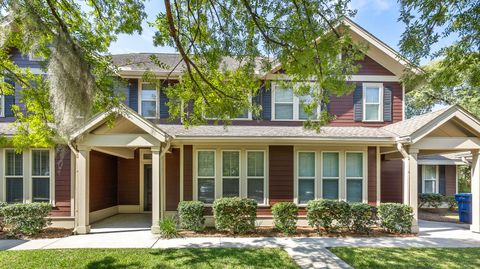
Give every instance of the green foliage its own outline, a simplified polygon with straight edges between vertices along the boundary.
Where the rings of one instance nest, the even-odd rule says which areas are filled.
[[[376,221],[376,216],[377,208],[371,205],[363,203],[354,203],[350,205],[351,219],[351,224],[350,229],[355,232],[360,233],[367,233],[367,234],[371,232],[372,228]]]
[[[479,1],[471,0],[462,1],[446,0],[440,4],[435,0],[400,0],[401,12],[399,20],[403,21],[406,25],[406,29],[402,36],[399,46],[401,51],[417,65],[423,57],[434,61],[424,68],[424,73],[411,74],[405,77],[404,81],[409,89],[417,88],[419,90],[409,93],[407,112],[410,116],[432,108],[436,103],[445,104],[458,104],[479,117],[480,109],[478,105],[480,101],[480,57],[478,37],[480,36],[480,30],[478,23]]]
[[[27,204],[11,204],[4,207],[2,211],[4,216],[5,225],[9,226],[8,233],[9,235],[14,236],[19,234],[30,235],[34,235],[39,233],[42,229],[46,227],[49,222],[47,217],[52,208],[51,204],[45,203],[29,203]]]
[[[255,226],[257,203],[254,199],[234,197],[230,198],[220,198],[215,200],[213,204],[213,210],[216,228],[220,230],[225,230],[233,234],[249,232],[254,230]]]
[[[448,205],[448,209],[450,210],[454,210],[459,207],[458,206],[458,205],[454,195],[450,196],[445,196],[444,199],[444,203],[445,201]]]
[[[178,236],[177,224],[174,218],[163,218],[165,219],[159,221],[159,232],[161,237],[167,239],[179,237]]]
[[[350,205],[344,201],[330,200],[318,199],[309,201],[307,205],[307,216],[308,224],[312,227],[316,228],[318,233],[320,233],[322,227],[328,232],[336,232],[339,228],[348,226],[350,219]]]
[[[4,219],[3,208],[7,206],[8,204],[8,203],[1,201],[0,202],[0,231],[4,231],[3,230],[5,226]]]
[[[467,165],[463,165],[461,166],[457,166],[458,168],[458,193],[470,193],[471,191],[471,167]]]
[[[204,203],[199,201],[181,201],[178,205],[177,212],[178,210],[179,222],[181,228],[190,230],[195,231],[202,231],[205,227],[204,207]]]
[[[311,103],[305,104],[307,113],[313,118],[305,123],[307,127],[317,127],[326,123],[329,117],[326,111],[313,117],[316,105],[328,103],[328,96],[349,94],[353,89],[354,85],[346,83],[346,78],[358,71],[357,61],[363,57],[361,52],[362,45],[353,43],[348,31],[339,30],[347,26],[341,25],[344,17],[351,17],[354,13],[348,6],[348,1],[304,1],[300,3],[280,0],[240,1],[206,1],[199,5],[187,0],[166,0],[165,11],[160,13],[153,24],[158,30],[154,37],[154,44],[175,47],[182,57],[182,69],[186,70],[181,79],[181,83],[169,87],[167,94],[171,101],[169,104],[171,117],[183,116],[185,125],[205,123],[205,114],[227,122],[249,108],[256,114],[260,111],[260,107],[251,104],[250,100],[259,90],[258,74],[265,74],[274,67],[281,66],[282,72],[291,78],[291,85],[296,84],[301,86],[295,88],[295,95],[311,94],[313,98]],[[180,100],[192,100],[183,111]],[[265,88],[270,89],[267,82]]]
[[[382,228],[389,232],[403,233],[407,233],[411,232],[412,223],[413,219],[413,209],[407,205],[395,203],[387,203],[381,204],[378,208],[378,215],[380,222]]]
[[[419,208],[426,206],[436,208],[438,208],[445,199],[444,200],[444,195],[436,193],[421,193],[419,194],[418,195],[418,202]]]
[[[292,202],[280,202],[272,205],[272,212],[274,219],[274,224],[276,228],[285,234],[291,234],[295,233],[298,217],[298,208],[296,204]]]

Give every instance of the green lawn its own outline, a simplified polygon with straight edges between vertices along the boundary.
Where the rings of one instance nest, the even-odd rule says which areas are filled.
[[[360,248],[336,247],[329,250],[356,269],[367,268],[457,268],[480,268],[480,248]]]
[[[53,250],[13,251],[0,251],[0,268],[6,268],[10,269],[19,268],[97,268],[101,269],[112,268],[173,268],[177,269],[182,268],[299,268],[284,250],[278,249],[264,248],[266,249],[240,249],[216,248],[214,249],[169,249],[165,250],[143,249],[87,249]]]

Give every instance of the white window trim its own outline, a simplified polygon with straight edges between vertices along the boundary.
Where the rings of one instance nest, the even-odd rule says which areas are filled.
[[[221,170],[221,177],[220,181],[221,189],[221,195],[223,198],[223,180],[226,179],[238,179],[238,184],[239,196],[241,196],[241,184],[242,168],[242,164],[241,157],[242,155],[240,150],[236,150],[222,149],[221,152],[220,166]],[[238,176],[224,176],[223,173],[223,154],[226,152],[238,152],[239,154],[238,163],[239,167]]]
[[[334,152],[339,154],[339,165],[338,200],[347,201],[347,197],[346,156],[347,153],[362,153],[363,168],[362,189],[362,202],[367,204],[368,200],[368,153],[368,147],[359,147],[352,150],[346,150],[340,147],[320,147],[313,150],[309,147],[295,147],[294,152],[294,203],[301,207],[305,207],[305,204],[298,204],[298,152],[315,151],[317,156],[320,155],[321,157],[316,159],[315,166],[316,164],[316,182],[315,195],[314,199],[322,199],[323,193],[322,187],[323,165],[323,152]]]
[[[318,170],[319,170],[317,162],[318,162],[317,151],[299,150],[296,153],[296,157],[295,164],[297,169],[293,169],[295,170],[295,183],[294,185],[296,186],[295,191],[296,195],[295,196],[295,200],[294,202],[301,206],[305,206],[308,204],[304,203],[300,203],[299,200],[299,185],[300,179],[313,179],[314,181],[314,199],[319,196],[317,191],[318,187]],[[312,177],[300,177],[299,174],[300,170],[298,168],[300,167],[299,162],[299,157],[301,153],[314,153],[314,176]]]
[[[341,187],[340,189],[341,171],[341,152],[337,151],[321,151],[320,154],[320,168],[321,166],[320,176],[321,180],[320,181],[321,186],[320,187],[320,192],[319,197],[323,199],[323,182],[324,180],[335,179],[337,180],[337,187],[338,191],[337,195],[340,199]],[[338,177],[324,177],[323,174],[323,167],[324,153],[334,153],[338,154]]]
[[[368,203],[368,176],[367,172],[368,166],[368,161],[367,156],[368,158],[368,152],[362,151],[345,151],[344,154],[344,191],[345,195],[344,196],[344,200],[348,202],[347,197],[347,183],[348,179],[360,180],[361,178],[362,182],[362,203]],[[347,154],[350,153],[361,153],[362,155],[362,177],[348,177],[347,174]]]
[[[422,165],[422,193],[425,193],[425,181],[435,181],[435,189],[433,193],[439,194],[439,166],[437,165]],[[435,166],[435,178],[434,180],[428,179],[425,178],[425,171],[427,166]]]
[[[28,56],[29,61],[41,61],[45,59],[41,56],[35,56],[33,53],[29,53]]]
[[[364,123],[365,122],[383,122],[383,109],[384,101],[383,103],[384,88],[383,83],[363,83],[362,86],[363,87],[362,94],[363,115],[362,117]],[[378,87],[379,89],[379,119],[377,120],[367,120],[366,117],[366,88],[368,87]]]
[[[228,146],[206,147],[194,147],[193,150],[194,154],[193,167],[193,192],[192,197],[194,201],[198,201],[198,178],[212,178],[210,177],[198,177],[198,152],[203,151],[210,151],[214,152],[215,159],[214,160],[214,199],[221,198],[223,193],[223,180],[222,151],[240,151],[240,175],[239,179],[240,189],[240,197],[246,198],[248,194],[248,178],[257,178],[255,177],[247,177],[247,171],[248,167],[247,162],[247,152],[264,152],[264,204],[258,204],[259,207],[265,207],[269,205],[268,192],[268,150],[264,147],[232,147]],[[205,206],[209,207],[213,205],[205,203]]]
[[[7,168],[6,159],[7,151],[14,151],[15,153],[15,149],[11,148],[4,148],[2,152],[2,158],[3,156],[2,162],[3,174],[2,172],[3,188],[3,201],[7,202],[7,178],[21,178],[22,180],[23,203],[27,202],[26,195],[26,190],[25,169],[25,152],[26,151],[22,152],[22,175],[7,175]]]
[[[0,102],[1,106],[0,113],[0,117],[5,117],[5,111],[6,113],[5,104],[5,95],[0,95]],[[0,77],[0,79],[3,83],[4,81],[4,77]]]
[[[279,87],[276,83],[272,83],[272,88],[271,109],[271,120],[274,121],[307,121],[307,119],[299,119],[299,113],[300,103],[301,103],[300,99],[296,94],[295,96],[295,91],[292,87],[293,95],[293,101],[291,102],[276,102],[275,100],[275,96],[277,87]],[[275,104],[292,104],[293,108],[293,112],[292,119],[276,119],[275,116]],[[317,115],[320,115],[321,111],[321,107],[322,106],[318,105],[317,110]]]
[[[268,189],[267,180],[267,151],[265,150],[245,150],[245,180],[245,197],[248,197],[248,183],[249,179],[263,179],[264,192],[264,196],[263,203],[259,204],[260,205],[268,205],[268,197],[267,193]],[[248,176],[248,153],[251,152],[263,152],[264,169],[263,173],[263,177],[255,176]]]
[[[160,117],[160,91],[159,87],[156,87],[156,100],[150,99],[144,101],[155,101],[156,103],[155,107],[156,111],[155,116],[153,117],[148,117],[143,115],[142,106],[142,100],[143,102],[142,96],[143,84],[150,84],[150,82],[145,82],[141,79],[139,79],[138,82],[138,108],[139,114],[143,117],[147,119],[159,119]]]

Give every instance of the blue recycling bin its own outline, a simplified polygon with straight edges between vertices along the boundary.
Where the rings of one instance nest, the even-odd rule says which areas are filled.
[[[471,224],[472,222],[472,197],[471,193],[460,193],[455,195],[455,200],[457,201],[458,207],[459,221],[465,223]]]

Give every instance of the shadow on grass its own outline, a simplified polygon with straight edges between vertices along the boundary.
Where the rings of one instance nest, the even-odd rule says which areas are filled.
[[[117,259],[113,258],[114,257],[107,256],[100,260],[89,262],[86,266],[87,269],[116,269],[137,268],[144,268],[138,262],[134,262],[126,264],[124,262],[123,264],[118,262]]]

